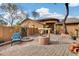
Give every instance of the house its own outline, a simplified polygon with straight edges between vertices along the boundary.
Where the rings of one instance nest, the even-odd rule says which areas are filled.
[[[76,29],[78,28],[79,24],[79,19],[75,18],[68,18],[66,21],[67,30],[69,34],[75,34],[76,36]],[[62,24],[63,26],[62,22],[58,22],[60,23],[57,23],[57,27],[58,26],[62,28]]]
[[[22,28],[25,28],[26,29],[26,28],[33,28],[28,30],[30,30],[30,34],[35,34],[35,32],[37,33],[39,33],[37,32],[38,31],[37,28],[51,28],[51,33],[53,33],[55,31],[55,24],[60,21],[58,19],[55,19],[55,18],[45,18],[45,19],[32,20],[32,19],[30,19],[29,18],[22,21],[20,24]],[[23,33],[24,36],[26,36],[26,34],[25,34],[26,32]],[[29,31],[27,30],[28,33]],[[24,31],[26,31],[25,29]],[[34,29],[34,30],[33,29]],[[36,30],[35,29],[36,29]],[[35,31],[34,30],[35,30]],[[25,35],[24,34],[25,34]]]
[[[27,28],[25,27],[32,28],[51,28],[51,33],[56,33],[57,32],[57,28],[58,30],[59,31],[62,29],[63,25],[62,20],[60,23],[59,19],[53,18],[43,18],[45,19],[40,19],[36,20],[26,19],[22,22],[21,23],[21,27]],[[68,18],[66,21],[67,29],[69,34],[74,33],[72,34],[76,34],[76,29],[78,28],[79,24],[79,19],[75,18]],[[56,27],[60,27],[58,28]]]
[[[29,19],[30,18],[23,20],[20,24],[22,28],[21,31],[23,36],[32,35],[40,33],[38,32],[38,28],[43,28],[43,24],[35,20]]]
[[[51,33],[54,33],[56,29],[56,23],[59,22],[59,19],[53,18],[47,18],[43,19],[39,19],[38,21],[43,24],[44,24],[44,27],[51,28]]]
[[[29,19],[30,18],[26,19],[20,23],[21,27],[25,27],[32,28],[43,28],[43,24],[35,20]]]
[[[27,27],[32,28],[44,28],[42,27],[47,28],[51,28],[51,32],[52,34],[55,30],[55,25],[58,21],[59,23],[59,20],[55,18],[43,18],[45,19],[40,19],[36,20],[26,19],[22,22],[21,23],[21,27],[25,27],[23,28]]]

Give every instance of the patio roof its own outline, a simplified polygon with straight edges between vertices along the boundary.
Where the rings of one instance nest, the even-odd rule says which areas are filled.
[[[21,24],[26,21],[29,20],[34,21],[38,23],[43,24],[39,22],[46,21],[57,21],[58,23],[56,24],[63,24],[63,21],[59,21],[59,19],[53,18],[47,18],[35,20],[28,18],[24,20],[19,24]],[[77,18],[69,18],[66,20],[66,24],[79,24],[79,19]]]
[[[59,22],[59,19],[53,18],[45,18],[43,19],[39,19],[37,20],[41,22],[44,21],[55,21]]]
[[[79,24],[79,19],[77,18],[69,18],[66,20],[66,24]],[[61,24],[59,25],[63,24],[63,21],[61,21],[56,24]]]
[[[28,19],[23,19],[25,20],[21,21],[20,25],[26,21],[30,20],[38,23],[44,25],[36,20],[32,20],[34,19],[26,18]]]
[[[66,23],[79,23],[79,19],[77,18],[68,18],[66,21]]]

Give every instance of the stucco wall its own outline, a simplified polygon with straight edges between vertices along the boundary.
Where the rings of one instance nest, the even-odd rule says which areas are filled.
[[[76,30],[75,30],[78,26],[78,24],[67,24],[66,27],[67,25],[67,30],[69,34],[74,33],[72,34],[76,35]],[[64,27],[62,25],[58,25],[56,26],[61,26],[62,29]]]
[[[70,34],[71,34],[71,31],[75,36],[76,34],[76,30],[75,29],[79,26],[76,24],[72,24],[74,25],[67,25],[67,29]]]

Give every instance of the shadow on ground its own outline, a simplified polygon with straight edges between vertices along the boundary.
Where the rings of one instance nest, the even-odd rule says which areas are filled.
[[[56,41],[52,41],[48,44],[53,45],[65,44],[71,44],[68,42],[64,42]]]

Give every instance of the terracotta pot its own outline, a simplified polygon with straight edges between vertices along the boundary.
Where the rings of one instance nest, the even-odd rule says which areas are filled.
[[[79,56],[79,52],[78,51],[77,56]]]
[[[75,48],[73,51],[73,53],[77,54],[79,52],[79,48]]]
[[[73,45],[72,45],[71,46],[70,44],[69,49],[72,53],[75,48]]]
[[[76,44],[72,44],[73,47],[76,48],[79,46]]]
[[[69,46],[69,50],[72,51],[76,48],[77,48],[77,44],[74,43]]]
[[[69,46],[69,50],[74,53],[77,54],[79,50],[79,44],[75,42]]]
[[[71,45],[77,48],[79,48],[79,43],[77,42],[73,42]]]

